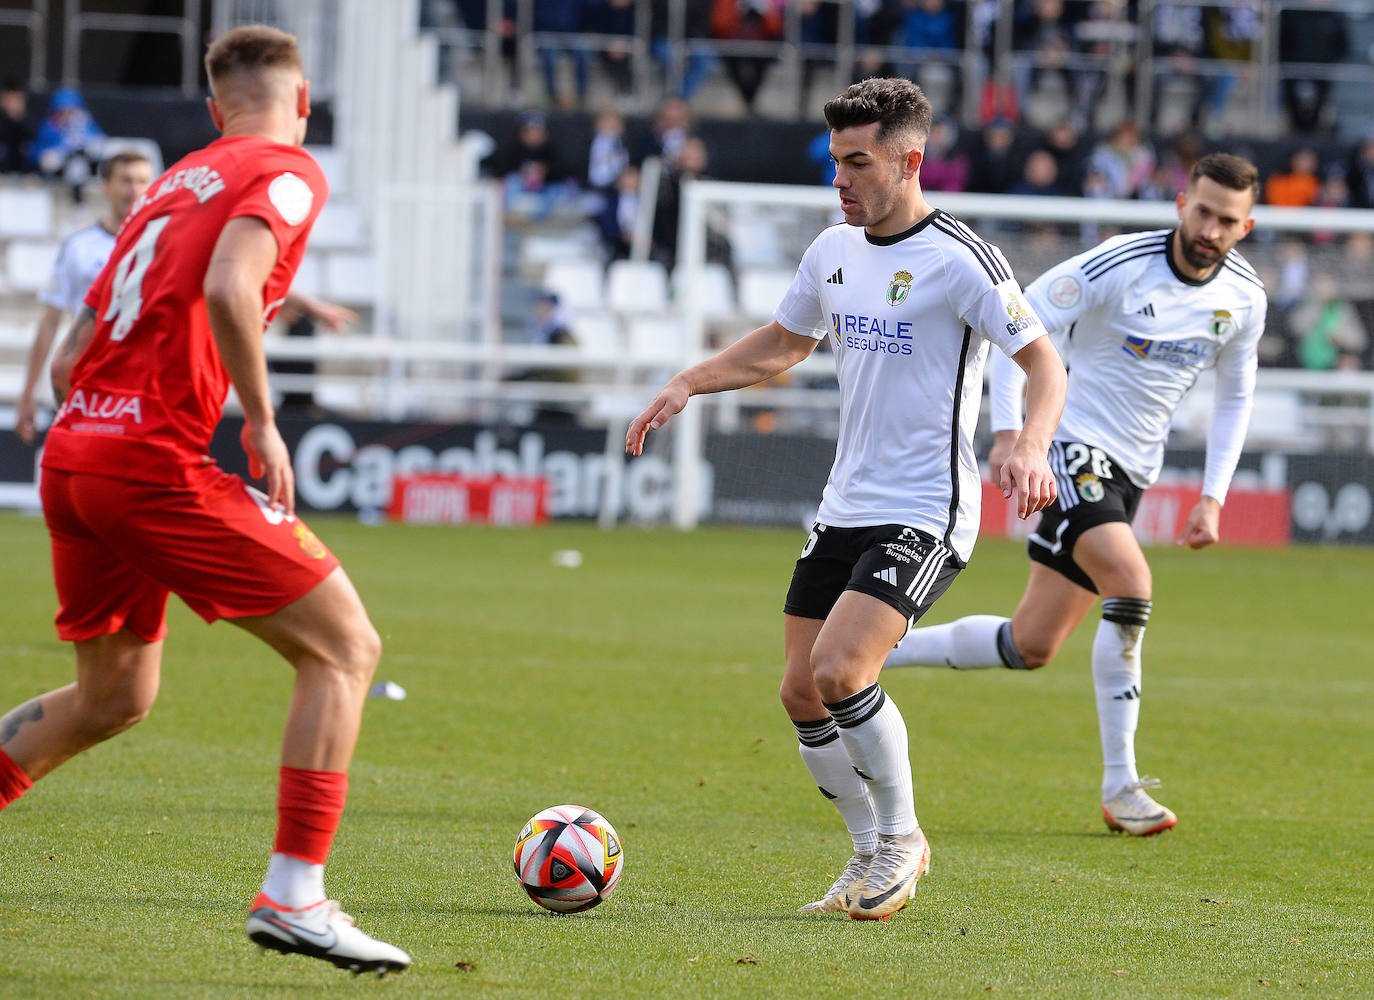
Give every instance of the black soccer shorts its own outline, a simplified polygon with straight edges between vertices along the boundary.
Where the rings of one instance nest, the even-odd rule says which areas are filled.
[[[784,605],[786,615],[825,620],[843,592],[849,590],[873,596],[897,610],[914,624],[948,588],[964,565],[947,545],[922,531],[896,524],[846,528],[815,523],[795,567]]]
[[[1028,538],[1027,547],[1030,559],[1049,567],[1079,586],[1096,593],[1094,582],[1072,558],[1075,542],[1084,531],[1101,524],[1115,522],[1133,523],[1144,491],[1132,483],[1111,457],[1100,449],[1080,442],[1052,441],[1048,460],[1056,478],[1059,499],[1042,512],[1037,526]]]

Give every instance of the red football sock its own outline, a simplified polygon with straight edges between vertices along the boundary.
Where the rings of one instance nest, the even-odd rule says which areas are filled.
[[[346,801],[348,780],[346,773],[284,767],[280,768],[280,780],[278,800],[278,826],[274,846],[275,852],[298,858],[312,864],[324,865]]]
[[[2,810],[32,787],[33,783],[29,776],[0,748],[0,810]]]

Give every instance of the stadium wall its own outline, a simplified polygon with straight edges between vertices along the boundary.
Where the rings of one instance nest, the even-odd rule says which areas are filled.
[[[608,430],[556,424],[504,427],[475,424],[396,423],[373,421],[283,419],[279,423],[295,459],[299,507],[304,511],[378,514],[389,506],[394,476],[439,471],[475,476],[544,477],[549,482],[549,514],[555,518],[596,518],[601,512],[607,482],[619,483],[618,516],[635,523],[658,523],[667,520],[673,500],[673,468],[667,456],[651,453],[625,462],[607,444],[607,434],[620,435],[619,424]],[[1243,454],[1228,505],[1222,536],[1233,544],[1339,543],[1374,544],[1374,456],[1362,452],[1305,454],[1269,449]],[[699,502],[701,519],[721,523],[800,526],[811,521],[833,455],[834,441],[824,436],[707,432]],[[1173,449],[1149,504],[1143,507],[1137,528],[1146,541],[1167,542],[1201,486],[1205,455],[1201,449]],[[0,448],[0,506],[37,507],[37,453],[28,449]],[[210,451],[226,470],[246,475],[246,463],[238,440],[242,421],[230,417],[221,424]],[[1025,533],[995,495],[984,506],[984,536]]]

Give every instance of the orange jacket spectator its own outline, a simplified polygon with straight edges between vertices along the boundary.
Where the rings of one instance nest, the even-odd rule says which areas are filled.
[[[1305,207],[1314,204],[1322,186],[1317,174],[1318,162],[1316,153],[1309,149],[1300,149],[1292,155],[1288,173],[1274,174],[1268,180],[1265,187],[1265,200],[1268,204],[1291,207]]]
[[[770,0],[715,0],[710,17],[710,24],[713,37],[725,39],[776,40],[783,36],[784,24],[781,4]]]

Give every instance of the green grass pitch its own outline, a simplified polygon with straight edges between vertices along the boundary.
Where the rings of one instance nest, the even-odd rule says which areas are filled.
[[[1370,615],[1374,553],[1356,550],[1152,550],[1156,606],[1146,641],[1141,767],[1166,781],[1158,796],[1181,815],[1177,830],[1148,840],[1108,835],[1097,810],[1099,758],[1088,661],[1091,621],[1050,667],[1033,674],[907,669],[882,678],[909,726],[919,814],[934,847],[933,869],[906,910],[886,924],[799,916],[795,908],[825,888],[849,851],[839,820],[808,780],[779,702],[782,593],[804,536],[800,531],[600,531],[581,524],[520,531],[379,526],[319,517],[314,526],[346,564],[387,644],[378,677],[402,684],[407,701],[369,701],[346,813],[330,864],[329,887],[366,929],[410,950],[416,964],[400,978],[364,981],[307,959],[258,954],[241,929],[271,846],[278,743],[291,680],[288,668],[232,626],[205,626],[174,601],[160,700],[147,722],[63,767],[0,817],[0,998],[340,997],[778,997],[1368,997],[1374,994],[1374,718]],[[626,873],[613,899],[585,915],[550,917],[524,898],[511,873],[510,846],[524,821],[541,808],[569,801],[600,810],[626,844]],[[54,639],[46,536],[40,520],[4,514],[0,519],[6,583],[0,614],[0,711],[71,678],[71,652]],[[1025,558],[1017,544],[987,541],[931,617],[1010,611],[1025,579]],[[580,569],[555,566],[551,553],[574,547],[586,555]]]

